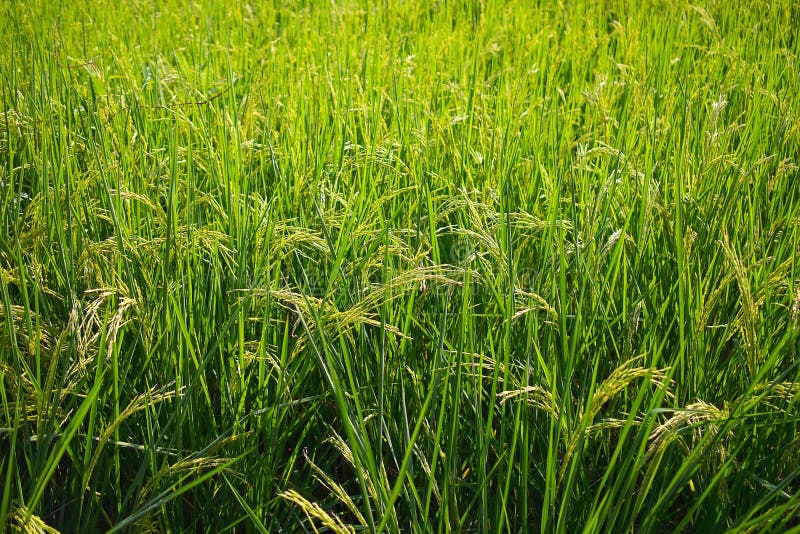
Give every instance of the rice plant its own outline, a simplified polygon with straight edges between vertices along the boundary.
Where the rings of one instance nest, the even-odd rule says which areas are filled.
[[[0,269],[0,525],[12,532],[751,532],[800,530],[800,43],[796,37],[800,6],[795,0],[736,2],[470,0],[466,2],[266,1],[8,1],[0,5]]]

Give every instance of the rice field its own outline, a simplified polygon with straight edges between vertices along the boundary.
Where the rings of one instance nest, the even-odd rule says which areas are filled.
[[[0,531],[51,532],[800,532],[800,5],[797,1],[517,0],[421,1],[7,0],[0,10]]]

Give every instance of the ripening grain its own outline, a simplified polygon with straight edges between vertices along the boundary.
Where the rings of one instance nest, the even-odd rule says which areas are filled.
[[[681,2],[384,1],[11,1],[0,3],[0,396],[0,528],[26,532],[304,532],[665,532],[784,531],[800,528],[800,262],[800,6],[795,1]]]

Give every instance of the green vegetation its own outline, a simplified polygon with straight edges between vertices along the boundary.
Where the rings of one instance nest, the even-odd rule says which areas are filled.
[[[0,4],[0,277],[0,525],[27,532],[161,531],[575,532],[780,531],[800,529],[800,129],[800,4],[793,0],[672,2],[390,1],[109,1],[10,0]]]

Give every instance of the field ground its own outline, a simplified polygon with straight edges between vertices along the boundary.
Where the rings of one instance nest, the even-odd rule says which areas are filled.
[[[312,532],[735,532],[800,531],[800,40],[800,4],[795,1],[404,1],[5,1],[0,3],[0,483],[0,525],[22,532]]]

